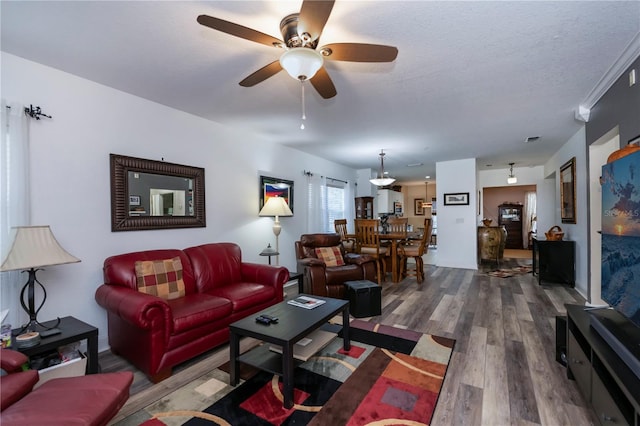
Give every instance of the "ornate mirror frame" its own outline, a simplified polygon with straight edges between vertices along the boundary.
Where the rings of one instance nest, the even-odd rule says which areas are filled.
[[[112,232],[123,231],[196,227],[206,227],[204,168],[195,167],[125,156],[110,153],[111,191],[111,202]],[[130,196],[135,194],[129,194],[129,172],[137,172],[184,178],[193,180],[193,215],[187,216],[133,216],[129,214]]]
[[[576,218],[576,157],[573,157],[560,167],[561,220],[561,222],[573,224],[577,223]]]

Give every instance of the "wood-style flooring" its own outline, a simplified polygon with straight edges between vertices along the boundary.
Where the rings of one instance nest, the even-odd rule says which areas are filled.
[[[426,281],[420,285],[411,277],[397,284],[383,283],[383,314],[368,320],[456,339],[456,344],[431,425],[580,425],[599,424],[572,381],[566,378],[566,369],[555,360],[555,328],[556,316],[565,314],[564,303],[584,304],[584,299],[574,290],[563,284],[544,284],[539,286],[535,277],[529,274],[506,278],[486,276],[482,271],[491,269],[491,265],[483,265],[479,271],[438,267],[426,264]],[[144,407],[214,367],[228,360],[228,344],[176,369],[173,376],[154,386],[137,371],[130,399],[114,422]],[[135,369],[107,351],[100,355],[101,370]],[[502,267],[531,262],[520,259],[503,262]],[[248,340],[242,343],[248,347],[256,343]]]

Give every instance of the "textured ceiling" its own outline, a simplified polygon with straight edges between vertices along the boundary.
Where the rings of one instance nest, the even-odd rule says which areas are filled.
[[[337,0],[320,41],[320,45],[336,42],[376,43],[396,46],[400,51],[394,63],[372,64],[326,61],[325,65],[339,93],[333,99],[322,99],[311,86],[306,86],[306,130],[300,130],[301,98],[300,83],[282,72],[249,89],[238,85],[238,81],[278,58],[281,50],[234,37],[197,24],[196,16],[205,14],[237,23],[280,38],[279,23],[285,15],[300,11],[301,1],[69,1],[5,1],[0,2],[2,50],[219,123],[241,127],[294,148],[356,168],[379,168],[378,153],[383,148],[387,154],[385,168],[401,181],[422,181],[425,175],[435,176],[435,162],[476,157],[480,168],[506,168],[512,160],[519,167],[542,164],[581,127],[574,112],[640,31],[640,1],[511,1],[507,2],[357,1]],[[538,142],[525,144],[525,137],[541,136]],[[406,167],[419,162],[422,166]]]

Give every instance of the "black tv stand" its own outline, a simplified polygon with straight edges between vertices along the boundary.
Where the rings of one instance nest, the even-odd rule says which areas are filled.
[[[565,305],[567,312],[567,353],[568,359],[567,374],[570,379],[574,379],[579,389],[596,414],[602,425],[625,424],[640,426],[640,378],[632,370],[609,341],[591,326],[592,315],[604,312],[609,315],[606,310],[591,310],[587,307],[579,305]],[[611,324],[614,329],[614,334],[618,332],[615,325]]]

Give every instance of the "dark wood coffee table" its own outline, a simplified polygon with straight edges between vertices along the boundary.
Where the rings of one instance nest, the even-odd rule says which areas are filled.
[[[283,377],[284,388],[284,407],[290,409],[293,405],[293,397],[294,385],[293,374],[295,366],[303,361],[294,360],[293,352],[294,344],[321,326],[334,316],[341,312],[343,316],[343,350],[350,350],[349,327],[349,301],[315,296],[309,296],[325,300],[325,303],[313,309],[307,309],[290,305],[286,301],[279,303],[231,324],[230,329],[230,384],[235,387],[239,381],[239,363],[242,362]],[[242,336],[252,337],[282,347],[282,354],[270,351],[268,343],[261,345],[241,355],[239,353],[239,341]],[[279,323],[266,326],[256,322],[255,318],[262,314],[268,314],[279,318]]]

